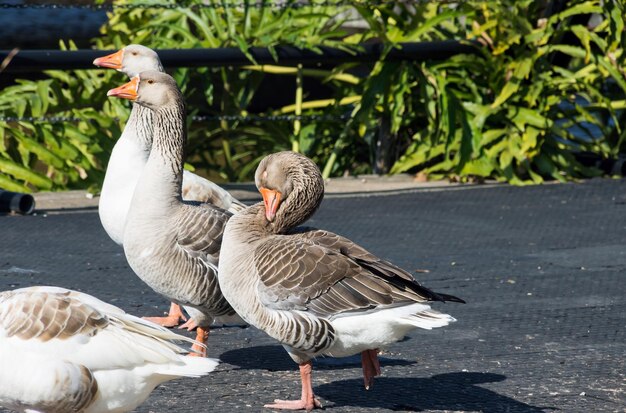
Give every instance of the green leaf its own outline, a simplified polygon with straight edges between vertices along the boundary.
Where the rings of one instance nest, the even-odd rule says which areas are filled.
[[[459,173],[462,175],[468,175],[485,177],[489,177],[494,171],[494,167],[491,162],[488,158],[483,157],[475,160],[471,160],[463,165],[463,167]]]
[[[501,169],[505,170],[509,168],[512,162],[513,158],[512,153],[508,151],[504,151],[500,153],[499,160],[499,164]]]
[[[611,2],[607,5],[610,9],[610,13],[611,31],[613,39],[609,47],[609,51],[615,51],[621,46],[624,33],[624,3],[619,1]]]
[[[599,6],[597,1],[588,1],[583,3],[575,5],[555,15],[551,16],[548,20],[549,25],[555,24],[559,20],[564,20],[569,17],[579,14],[592,14],[597,13],[602,14],[604,10]]]
[[[472,12],[469,13],[465,10],[455,10],[451,9],[435,15],[435,16],[427,20],[414,29],[406,33],[401,40],[397,39],[395,41],[404,41],[404,42],[420,40],[422,36],[436,26],[446,21],[453,20],[460,17],[469,18],[474,17]]]
[[[0,174],[0,188],[9,191],[17,192],[30,193],[31,189],[26,186],[11,179],[7,175]]]
[[[11,175],[16,178],[32,184],[40,188],[48,189],[52,188],[53,183],[50,179],[35,172],[6,158],[0,158],[0,171],[6,174]]]
[[[578,58],[584,59],[586,55],[586,51],[582,48],[574,46],[564,45],[557,44],[559,45],[549,45],[541,47],[538,50],[540,55],[551,53],[557,51],[573,57]]]
[[[530,109],[523,107],[510,106],[507,113],[510,120],[515,124],[518,129],[522,131],[526,129],[526,125],[532,126],[536,128],[543,129],[551,127],[553,122],[549,119],[542,115],[539,111]]]
[[[591,56],[590,35],[589,30],[585,27],[580,25],[576,25],[571,28],[571,30],[578,38],[582,44],[586,52],[585,59],[584,58],[585,64],[589,62]]]
[[[528,78],[530,72],[534,62],[532,57],[526,57],[519,61],[517,61],[511,64],[509,70],[512,70],[512,74],[511,79],[509,79],[502,89],[500,93],[491,106],[493,108],[499,107],[503,103],[512,95],[518,91],[524,79]]]
[[[21,133],[20,140],[20,144],[24,146],[28,151],[36,155],[40,161],[57,168],[64,168],[64,161],[59,157],[47,149],[46,147],[22,134]],[[18,134],[18,131],[14,131],[14,133]],[[38,128],[42,131],[42,128]]]

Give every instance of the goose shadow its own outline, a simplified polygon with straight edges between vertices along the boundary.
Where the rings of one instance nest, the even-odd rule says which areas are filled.
[[[465,372],[457,372],[435,375],[429,378],[395,377],[376,377],[373,389],[364,391],[362,379],[341,380],[314,386],[315,393],[335,407],[351,406],[364,408],[385,409],[395,411],[416,411],[433,410],[456,411],[478,411],[486,413],[536,413],[559,409],[551,407],[540,407],[529,405],[480,386],[476,384],[504,381],[507,376],[491,373]]]
[[[230,350],[223,353],[219,356],[222,363],[227,363],[242,369],[262,370],[273,371],[297,371],[297,365],[288,355],[284,348],[279,345],[264,345]],[[313,360],[315,370],[334,369],[360,368],[361,364],[361,358],[359,354],[354,356],[338,358],[326,357],[320,357]],[[379,359],[382,367],[389,366],[403,366],[415,364],[415,362],[405,360],[388,358],[379,355]]]

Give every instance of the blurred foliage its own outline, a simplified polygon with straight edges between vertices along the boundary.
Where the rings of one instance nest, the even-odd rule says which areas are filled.
[[[466,180],[492,178],[518,184],[594,176],[602,173],[597,167],[581,165],[576,154],[592,153],[600,159],[614,158],[624,150],[626,93],[624,66],[624,0],[519,1],[407,2],[372,3],[354,0],[349,8],[347,2],[301,7],[293,0],[281,8],[266,0],[262,8],[244,0],[245,7],[219,7],[233,1],[204,1],[213,7],[193,7],[196,1],[178,2],[179,8],[115,8],[94,45],[98,49],[117,49],[134,42],[157,49],[237,47],[247,54],[250,46],[273,47],[286,44],[315,50],[322,45],[356,51],[363,42],[382,41],[388,52],[399,43],[456,39],[478,43],[476,55],[458,55],[445,61],[401,62],[377,61],[368,65],[346,64],[333,68],[257,66],[253,60],[247,68],[179,68],[172,72],[184,92],[191,115],[242,117],[236,120],[190,121],[188,162],[214,177],[233,181],[251,179],[258,162],[267,153],[287,149],[302,151],[322,167],[325,176],[371,172],[418,172],[428,177]],[[46,80],[24,81],[0,91],[0,109],[5,117],[61,116],[79,118],[80,122],[50,123],[34,121],[0,122],[0,187],[17,190],[95,187],[100,184],[108,156],[130,111],[127,103],[105,97],[108,89],[126,81],[117,72],[104,70],[48,71]],[[252,113],[266,115],[314,115],[317,119],[263,122],[245,118]],[[267,85],[273,94],[289,93],[290,104],[269,107]],[[344,23],[359,19],[367,29],[349,31]]]
[[[173,74],[185,95],[191,115],[215,116],[220,115],[245,117],[251,114],[250,105],[261,106],[266,115],[295,114],[295,108],[269,108],[258,91],[268,74],[282,75],[271,88],[275,90],[286,82],[295,99],[296,80],[304,76],[334,83],[346,82],[342,76],[334,77],[330,70],[302,70],[299,74],[296,68],[257,66],[248,51],[251,46],[266,47],[275,55],[274,46],[287,45],[319,51],[319,46],[329,46],[347,50],[356,48],[343,41],[346,35],[341,27],[346,18],[347,6],[321,6],[297,7],[298,1],[290,0],[280,7],[272,7],[276,2],[264,0],[265,7],[219,8],[219,4],[233,4],[233,1],[213,1],[207,2],[217,7],[193,7],[197,2],[184,2],[189,8],[116,10],[110,17],[109,23],[102,28],[103,37],[97,40],[97,48],[117,49],[131,43],[139,43],[155,49],[239,47],[249,58],[252,65],[248,68],[208,68],[176,69]],[[318,162],[324,162],[326,149],[332,146],[339,121],[310,123],[295,134],[296,125],[288,121],[260,122],[241,120],[189,123],[188,161],[213,177],[218,174],[221,179],[230,181],[251,180],[259,160],[269,153],[287,149],[301,149]],[[335,119],[340,109],[325,108],[324,115]],[[243,1],[238,4],[252,4],[257,2]],[[350,80],[357,79],[352,76],[345,76]]]
[[[106,99],[107,83],[115,73],[97,74],[93,71],[80,70],[68,72],[67,71],[45,71],[46,79],[37,81],[17,80],[17,84],[3,89],[0,93],[0,112],[4,118],[25,120],[0,121],[0,187],[8,190],[29,192],[33,189],[52,190],[71,188],[99,188],[104,177],[104,169],[114,143],[113,137],[119,137],[123,126],[119,119],[126,119],[129,113],[125,105],[111,99]],[[43,117],[78,119],[78,122],[50,122],[39,120]]]
[[[403,22],[387,30],[395,41],[410,41],[452,37],[478,40],[485,45],[481,56],[457,56],[446,61],[417,65],[406,65],[392,75],[413,82],[416,86],[394,95],[401,88],[397,83],[387,97],[393,142],[403,155],[395,159],[391,172],[419,170],[432,177],[484,178],[491,177],[517,184],[542,182],[546,178],[562,180],[599,175],[601,170],[581,164],[575,154],[591,152],[601,159],[613,158],[624,151],[624,99],[626,92],[623,49],[624,31],[624,3],[620,1],[568,1],[562,10],[551,13],[549,7],[557,2],[524,1],[468,2],[446,11],[432,5],[424,6],[422,13],[393,13],[386,9],[386,19]],[[374,111],[364,105],[360,109],[371,119]],[[407,97],[418,90],[418,99]],[[381,73],[386,64],[379,62]]]

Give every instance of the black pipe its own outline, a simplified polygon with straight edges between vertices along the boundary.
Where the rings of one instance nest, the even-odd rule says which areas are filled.
[[[31,214],[35,208],[35,201],[32,195],[7,191],[0,189],[0,213],[13,212],[24,214]]]
[[[374,62],[380,58],[384,49],[381,43],[361,45],[361,50],[353,52],[322,46],[320,52],[288,46],[278,46],[274,48],[278,59],[275,59],[267,48],[255,47],[250,48],[249,52],[257,64],[270,64],[291,65],[301,63],[307,65],[328,64],[333,65],[348,62]],[[92,63],[95,58],[114,52],[113,50],[77,50],[71,51],[49,50],[20,50],[5,67],[4,72],[11,73],[37,72],[54,69],[68,70],[77,69],[95,69]],[[253,64],[239,48],[217,48],[215,49],[163,49],[157,51],[165,67],[243,66]],[[403,60],[417,61],[445,59],[457,54],[477,54],[480,45],[475,42],[449,40],[432,42],[402,43],[388,53],[386,60],[398,61]],[[0,50],[0,62],[4,61],[11,51]]]

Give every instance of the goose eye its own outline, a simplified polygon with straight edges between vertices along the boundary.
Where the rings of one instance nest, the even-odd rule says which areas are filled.
[[[132,55],[136,56],[138,53],[136,52],[132,52]]]
[[[154,82],[155,81],[151,79],[146,82],[149,84],[153,84]]]

